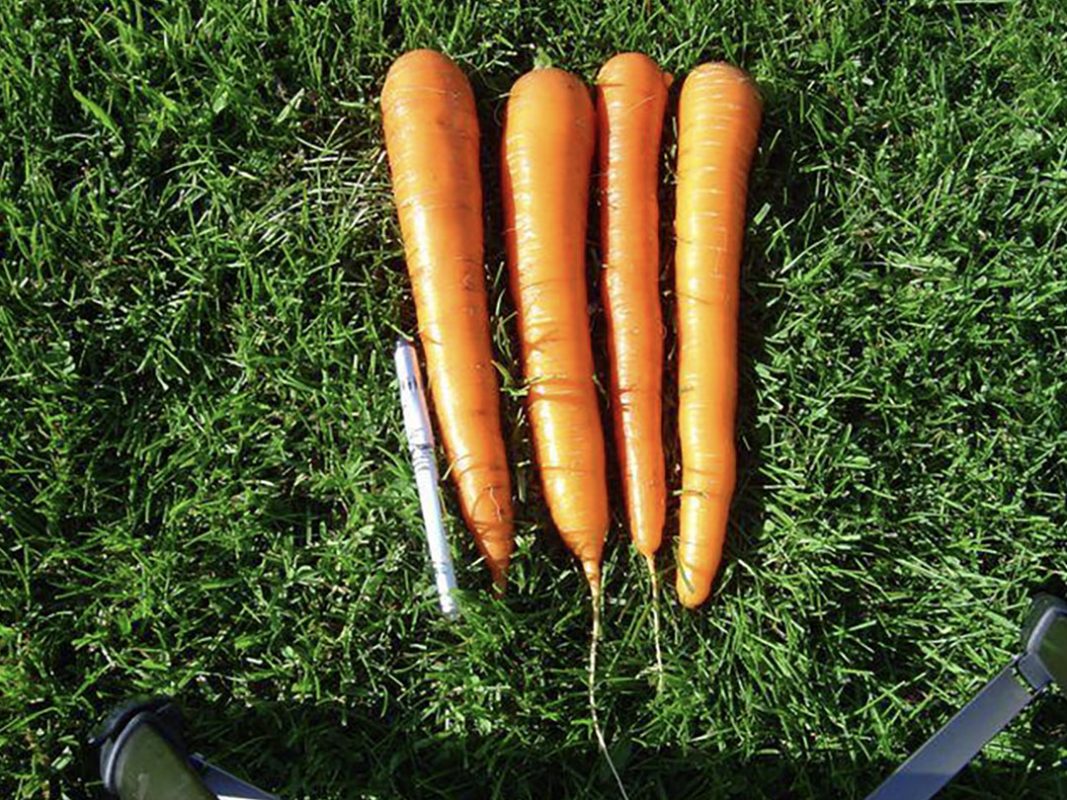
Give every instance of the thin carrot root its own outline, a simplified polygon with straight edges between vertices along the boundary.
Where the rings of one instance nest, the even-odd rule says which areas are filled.
[[[588,698],[591,717],[595,736],[601,753],[605,759],[616,782],[621,796],[625,800],[630,800],[627,791],[608,750],[605,737],[599,721],[596,702],[596,671],[598,644],[601,631],[601,600],[599,584],[590,583],[592,616],[591,640],[588,667]]]
[[[657,694],[662,694],[664,686],[664,667],[661,646],[661,627],[659,603],[659,588],[658,577],[655,566],[655,558],[653,554],[646,554],[645,556],[651,583],[651,600],[653,624],[653,637],[656,661],[657,683]]]

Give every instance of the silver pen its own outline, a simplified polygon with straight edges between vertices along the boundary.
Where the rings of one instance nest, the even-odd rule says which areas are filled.
[[[406,436],[413,464],[430,559],[442,613],[452,619],[458,617],[459,610],[455,595],[457,584],[443,520],[438,490],[439,476],[434,455],[434,439],[415,348],[402,337],[396,342],[395,359]]]

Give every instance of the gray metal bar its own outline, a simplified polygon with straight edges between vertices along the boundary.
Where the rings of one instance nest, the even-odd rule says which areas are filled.
[[[1023,685],[1016,676],[1016,663],[1012,662],[984,687],[972,700],[905,762],[869,796],[866,800],[925,800],[932,797],[975,757],[985,744],[1012,721],[1036,695]]]
[[[202,778],[205,784],[219,800],[280,800],[277,796],[266,792],[246,782],[210,763],[197,753],[190,757],[190,762],[201,771]]]

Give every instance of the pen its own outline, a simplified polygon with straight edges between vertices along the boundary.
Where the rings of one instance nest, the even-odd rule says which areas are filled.
[[[395,356],[405,431],[413,464],[430,559],[442,613],[449,618],[457,618],[459,611],[455,595],[456,579],[443,521],[438,491],[439,476],[434,455],[434,439],[415,350],[409,342],[402,338],[397,341]]]

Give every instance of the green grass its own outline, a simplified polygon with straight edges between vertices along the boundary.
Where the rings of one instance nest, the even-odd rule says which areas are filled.
[[[1029,594],[1067,578],[1067,283],[1066,14],[1062,2],[877,4],[872,2],[498,3],[247,2],[79,3],[9,0],[0,11],[0,794],[17,799],[99,797],[85,735],[110,704],[134,692],[173,692],[190,712],[192,745],[289,798],[615,796],[610,776],[594,745],[583,691],[589,615],[584,580],[548,525],[530,456],[502,258],[496,160],[502,107],[509,84],[541,54],[589,79],[613,51],[641,48],[679,76],[700,60],[728,58],[753,72],[766,98],[766,116],[752,182],[743,292],[742,461],[727,558],[711,603],[693,615],[664,593],[665,691],[655,694],[647,580],[618,518],[609,535],[600,706],[612,748],[632,797],[860,797],[1010,657]],[[467,617],[451,626],[436,616],[390,368],[392,338],[415,327],[382,151],[377,95],[391,58],[415,45],[443,48],[469,71],[481,109],[496,353],[509,378],[505,407],[521,530],[509,596],[494,602],[466,535],[451,517]],[[1067,700],[1051,698],[998,739],[945,797],[1063,796],[1067,784]],[[670,548],[659,559],[670,585]]]

